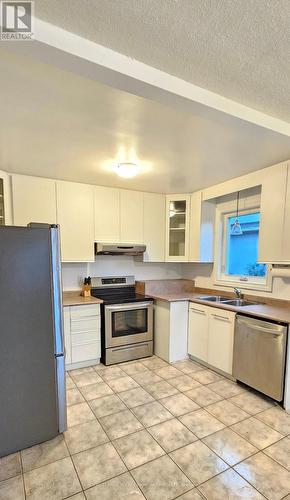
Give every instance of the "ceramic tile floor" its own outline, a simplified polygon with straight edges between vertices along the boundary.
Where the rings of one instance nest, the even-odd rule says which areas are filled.
[[[260,499],[266,498],[270,500],[290,499],[290,416],[271,401],[232,382],[189,360],[170,365],[155,357],[106,368],[100,365],[70,372],[67,377],[68,431],[53,440],[0,459],[0,500],[59,500],[69,498],[75,500],[174,500],[197,500],[203,498],[211,500]]]

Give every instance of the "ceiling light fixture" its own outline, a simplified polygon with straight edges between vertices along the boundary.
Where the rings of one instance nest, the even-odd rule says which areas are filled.
[[[126,178],[131,178],[135,176],[139,173],[140,168],[138,164],[133,162],[119,162],[115,170],[117,174],[121,177]]]

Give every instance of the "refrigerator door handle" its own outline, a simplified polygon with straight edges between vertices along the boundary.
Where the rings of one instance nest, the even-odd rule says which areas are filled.
[[[61,270],[60,251],[59,230],[59,226],[51,226],[50,230],[51,234],[51,258],[52,280],[53,309],[54,334],[55,352],[56,355],[63,355],[64,351],[63,330],[62,298]]]

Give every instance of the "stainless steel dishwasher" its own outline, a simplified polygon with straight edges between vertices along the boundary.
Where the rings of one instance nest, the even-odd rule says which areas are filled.
[[[275,323],[241,315],[236,316],[234,343],[233,370],[233,376],[238,380],[280,402],[283,400],[285,363],[287,339],[287,326],[282,324]]]

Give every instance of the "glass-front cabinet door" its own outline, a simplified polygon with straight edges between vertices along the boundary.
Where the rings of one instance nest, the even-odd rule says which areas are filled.
[[[190,203],[190,195],[167,195],[167,220],[166,255],[166,261],[188,261],[189,241],[189,225]]]

